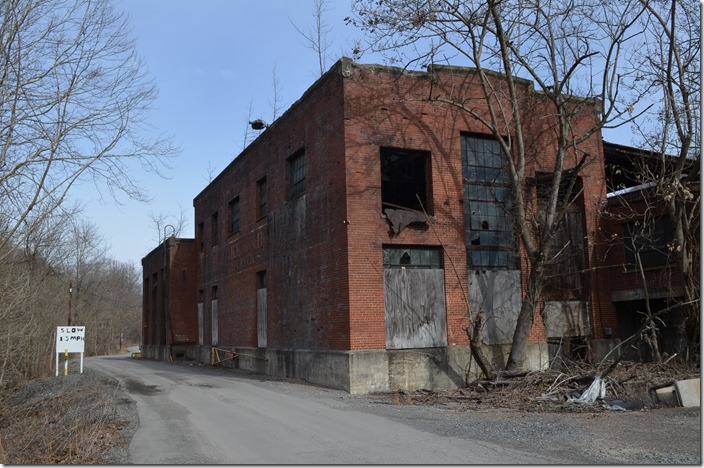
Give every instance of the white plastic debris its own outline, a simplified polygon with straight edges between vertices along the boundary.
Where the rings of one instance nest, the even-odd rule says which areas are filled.
[[[601,376],[597,376],[592,383],[583,393],[579,398],[571,398],[567,400],[567,403],[573,403],[592,405],[598,398],[603,399],[606,393],[605,388],[605,384]]]

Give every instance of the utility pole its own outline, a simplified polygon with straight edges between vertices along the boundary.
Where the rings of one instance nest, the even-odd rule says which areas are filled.
[[[72,316],[72,292],[73,288],[72,287],[72,281],[70,281],[69,284],[69,290],[68,309],[67,326],[71,326]]]

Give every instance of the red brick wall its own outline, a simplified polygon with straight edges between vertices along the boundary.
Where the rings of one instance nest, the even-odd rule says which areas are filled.
[[[411,245],[444,246],[448,345],[467,345],[467,270],[464,231],[460,132],[487,133],[479,121],[444,103],[422,102],[438,90],[463,98],[486,117],[475,75],[454,72],[455,68],[438,68],[434,74],[422,73],[401,76],[385,67],[357,66],[346,60],[338,63],[274,124],[266,130],[194,200],[196,226],[203,223],[203,233],[196,227],[196,245],[204,245],[199,257],[198,288],[204,291],[205,344],[210,344],[210,290],[218,284],[220,345],[256,346],[256,272],[266,269],[268,297],[268,347],[322,349],[385,349],[385,333],[382,246],[386,245]],[[427,228],[408,227],[395,237],[381,214],[380,147],[422,150],[431,152],[432,199],[428,205],[436,222]],[[529,159],[528,173],[554,171],[555,125],[548,102],[525,81],[519,91],[530,102],[523,117],[530,127],[526,134]],[[590,262],[599,257],[593,239],[604,194],[601,136],[597,133],[580,147],[591,159],[584,171],[585,224]],[[307,171],[305,196],[295,200],[288,199],[287,158],[304,147]],[[268,183],[268,216],[256,220],[257,181],[264,177]],[[240,196],[240,233],[229,235],[228,201]],[[582,120],[574,123],[578,131],[591,125],[596,117],[593,106],[580,100]],[[219,243],[212,246],[210,219],[216,209],[219,214]],[[597,290],[591,297],[595,310],[601,314],[603,299]],[[544,339],[542,323],[537,319],[531,339]],[[590,280],[597,284],[601,277],[592,273]]]
[[[344,168],[341,76],[336,66],[305,94],[303,98],[266,130],[240,155],[194,200],[196,224],[204,224],[204,247],[199,286],[205,297],[206,344],[210,342],[210,293],[212,285],[218,284],[220,344],[224,346],[257,346],[256,290],[257,272],[267,270],[268,348],[346,349],[349,343],[348,324],[349,320],[346,257]],[[305,153],[306,177],[305,195],[290,200],[287,159],[302,148]],[[257,220],[257,183],[264,176],[268,180],[268,215]],[[239,233],[229,234],[228,201],[239,195],[241,216]],[[219,211],[220,243],[216,246],[211,245],[210,218],[215,209]],[[200,245],[201,235],[196,232],[196,243]]]
[[[170,259],[169,272],[169,292],[171,329],[173,344],[195,344],[198,336],[196,300],[196,256],[195,243],[193,239],[173,239],[169,248]]]
[[[625,196],[610,199],[607,207],[608,215],[601,220],[601,231],[604,254],[600,269],[603,290],[606,294],[606,302],[603,326],[612,328],[614,336],[619,336],[614,303],[610,301],[611,293],[617,291],[635,291],[644,289],[643,279],[639,271],[632,267],[626,265],[625,247],[623,236],[626,224],[642,219],[642,214],[646,209],[650,211],[650,216],[658,216],[666,214],[665,208],[662,204],[658,205],[652,200],[645,201],[643,197],[648,192],[637,192]],[[666,289],[678,285],[680,281],[674,264],[668,267],[653,267],[644,269],[645,283],[649,291],[654,292],[659,289]]]
[[[159,345],[195,343],[197,338],[195,246],[193,239],[169,238],[142,259],[143,277],[143,332],[142,343],[149,345]],[[170,321],[170,331],[166,327],[166,311],[164,298],[167,293]],[[153,289],[156,283],[157,288],[156,299],[156,308],[153,299]]]
[[[466,112],[439,102],[427,102],[428,96],[461,96],[470,107],[484,117],[488,115],[475,74],[458,73],[452,67],[438,68],[434,76],[425,73],[398,76],[397,71],[377,66],[355,67],[353,78],[345,81],[346,104],[345,108],[348,188],[350,288],[352,349],[376,349],[385,347],[382,246],[388,244],[445,246],[445,281],[447,297],[448,345],[467,344],[467,338],[464,330],[468,323],[466,300],[462,290],[467,291],[467,267],[465,250],[460,136],[462,132],[488,134],[486,128]],[[431,229],[409,227],[395,237],[381,216],[380,147],[392,147],[430,151],[432,155],[432,210],[436,220]],[[531,83],[521,82],[518,93],[530,103],[523,103],[527,154],[526,174],[531,177],[535,171],[553,172],[556,152],[557,122],[548,116],[555,114],[545,96],[533,93]],[[588,234],[588,252],[590,261],[595,259],[594,235],[597,229],[598,213],[605,196],[603,158],[600,135],[596,133],[579,147],[588,154],[589,161],[584,170],[585,230]],[[582,116],[574,121],[576,133],[595,125],[596,115],[593,102],[575,101],[575,113]],[[544,328],[538,316],[531,335],[532,340],[544,339]],[[569,154],[564,167],[574,167],[578,154]],[[591,299],[599,311],[598,295],[593,293]],[[527,277],[526,261],[524,257],[524,284]]]

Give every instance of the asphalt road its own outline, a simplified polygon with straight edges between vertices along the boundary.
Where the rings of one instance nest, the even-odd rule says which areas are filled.
[[[514,449],[489,442],[463,437],[437,435],[368,411],[361,411],[348,402],[351,397],[343,392],[287,382],[241,375],[230,372],[216,372],[200,367],[131,359],[125,355],[117,357],[99,357],[86,359],[86,368],[118,378],[137,405],[139,425],[129,448],[131,462],[137,464],[488,464],[563,464],[575,461],[540,452]]]

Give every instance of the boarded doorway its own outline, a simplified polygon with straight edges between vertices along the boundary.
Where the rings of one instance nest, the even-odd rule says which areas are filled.
[[[213,286],[211,296],[211,346],[218,346],[218,340],[219,330],[218,332],[219,318],[218,304],[217,293],[217,286]]]
[[[399,349],[441,347],[447,346],[446,312],[445,305],[444,272],[442,265],[442,253],[441,249],[413,247],[394,247],[383,248],[384,264],[384,278],[386,341],[386,349]]]
[[[267,348],[267,299],[266,276],[266,271],[261,271],[257,273],[258,290],[257,288],[257,346],[260,348]]]

